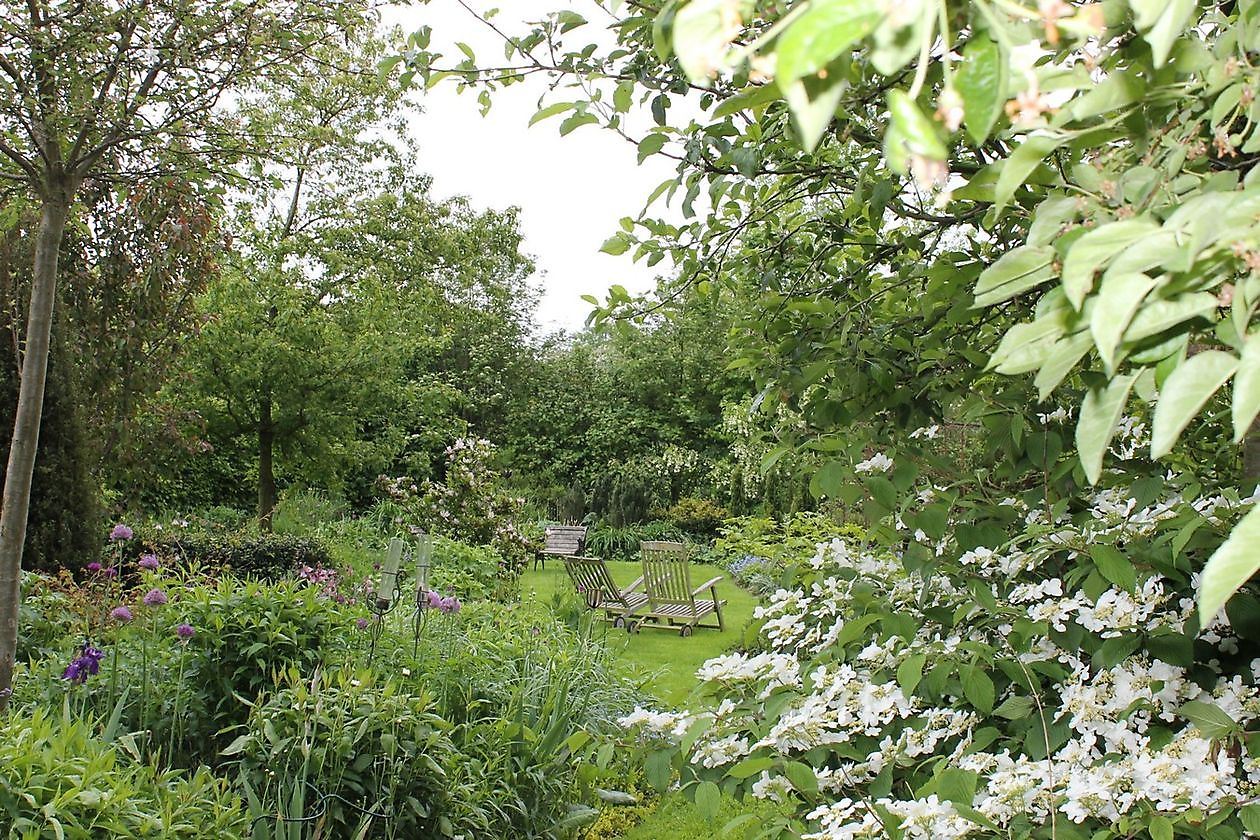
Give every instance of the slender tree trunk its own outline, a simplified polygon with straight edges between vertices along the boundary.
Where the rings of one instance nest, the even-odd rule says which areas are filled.
[[[1242,442],[1243,450],[1243,476],[1244,482],[1251,482],[1260,481],[1260,427],[1253,425]]]
[[[274,430],[272,419],[272,402],[270,393],[266,391],[260,400],[258,434],[259,475],[258,482],[258,519],[260,531],[271,532],[272,516],[277,501],[277,497],[273,466]]]
[[[3,506],[0,512],[0,712],[8,706],[16,651],[21,565],[42,410],[58,271],[58,258],[69,209],[69,196],[65,193],[44,199],[35,252],[33,278],[16,414],[3,488]]]

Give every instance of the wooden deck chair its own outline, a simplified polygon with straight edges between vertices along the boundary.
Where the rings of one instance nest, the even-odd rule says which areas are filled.
[[[611,620],[615,627],[625,626],[627,613],[647,603],[647,596],[641,590],[643,578],[638,578],[624,589],[617,586],[603,560],[598,558],[575,556],[564,557],[566,570],[578,593],[592,610],[602,610],[606,620]]]
[[[566,525],[548,526],[545,530],[544,547],[535,555],[534,569],[539,568],[540,563],[545,569],[545,560],[548,556],[557,557],[568,557],[581,555],[585,542],[587,530],[586,526]]]
[[[673,542],[647,541],[641,543],[641,559],[647,604],[626,614],[628,632],[635,632],[642,627],[645,620],[654,622],[657,627],[678,627],[681,636],[691,636],[695,627],[713,627],[724,630],[721,608],[727,602],[717,597],[716,586],[723,579],[720,575],[694,588],[691,584],[689,561],[690,550],[685,544]],[[708,614],[715,614],[717,625],[700,623]],[[705,598],[697,597],[708,589],[711,597]]]

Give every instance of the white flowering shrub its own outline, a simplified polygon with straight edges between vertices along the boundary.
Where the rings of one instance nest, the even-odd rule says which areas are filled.
[[[894,552],[838,538],[819,545],[790,582],[758,608],[743,650],[707,661],[697,674],[713,703],[708,712],[637,711],[624,719],[648,750],[648,777],[659,786],[677,779],[704,804],[720,790],[791,804],[796,817],[766,828],[762,836],[802,837],[807,840],[981,838],[1236,838],[1260,829],[1260,741],[1252,732],[1260,713],[1260,601],[1243,592],[1208,628],[1198,628],[1194,610],[1197,564],[1253,499],[1201,495],[1170,479],[1156,499],[1151,481],[1037,509],[1011,498],[999,506],[1016,525],[1014,539],[988,546],[966,544],[979,531],[949,517],[934,537],[901,523],[903,540]],[[921,511],[947,498],[939,488],[911,498]]]
[[[446,463],[443,479],[415,482],[408,477],[381,478],[379,483],[384,493],[401,507],[403,524],[408,530],[440,534],[469,544],[494,547],[501,561],[498,573],[501,578],[514,580],[529,559],[533,550],[527,538],[517,527],[524,501],[508,494],[494,465],[498,450],[490,441],[480,438],[457,438],[445,451]]]

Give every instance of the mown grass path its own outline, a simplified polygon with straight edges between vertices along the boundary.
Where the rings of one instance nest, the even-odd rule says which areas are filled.
[[[720,655],[738,643],[758,601],[754,595],[742,589],[729,576],[710,566],[692,565],[692,584],[699,584],[721,573],[725,579],[718,587],[719,598],[728,600],[723,610],[725,630],[697,628],[691,637],[682,638],[676,630],[647,628],[633,635],[605,623],[606,639],[610,650],[624,665],[626,674],[641,682],[647,692],[670,704],[684,706],[697,683],[694,673],[705,660]],[[568,592],[573,588],[563,566],[563,560],[555,559],[547,561],[545,569],[527,570],[521,580],[522,598],[550,602],[557,591]],[[608,567],[615,581],[623,588],[641,574],[639,563],[608,561]]]

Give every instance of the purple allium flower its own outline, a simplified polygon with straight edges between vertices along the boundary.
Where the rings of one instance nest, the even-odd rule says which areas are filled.
[[[134,534],[133,530],[125,524],[119,523],[114,526],[110,533],[109,538],[112,541],[121,541],[130,540]]]
[[[118,569],[114,567],[106,567],[101,570],[102,574],[107,578],[111,578],[116,577],[118,573]]]
[[[190,639],[194,635],[195,631],[193,627],[186,623],[181,623],[175,627],[175,634],[182,640]]]
[[[460,602],[456,596],[452,595],[439,600],[438,609],[445,614],[452,614],[458,612],[461,607]]]
[[[120,622],[124,623],[132,621],[134,617],[130,609],[126,606],[119,606],[110,611],[110,616]]]
[[[356,620],[356,625],[358,629],[363,630],[367,628],[369,621],[365,618],[361,617]]]
[[[139,567],[146,570],[153,571],[159,569],[160,563],[156,555],[149,553],[148,554],[142,555],[138,562]]]
[[[167,597],[160,589],[154,588],[149,591],[143,598],[143,603],[148,606],[154,607],[166,604],[168,601]]]
[[[82,648],[79,656],[72,661],[63,673],[63,679],[80,684],[85,682],[91,676],[100,672],[100,662],[104,655],[102,651],[85,643]]]
[[[102,564],[94,561],[87,564],[86,569],[89,573],[93,573],[94,574],[100,572],[102,568]]]

